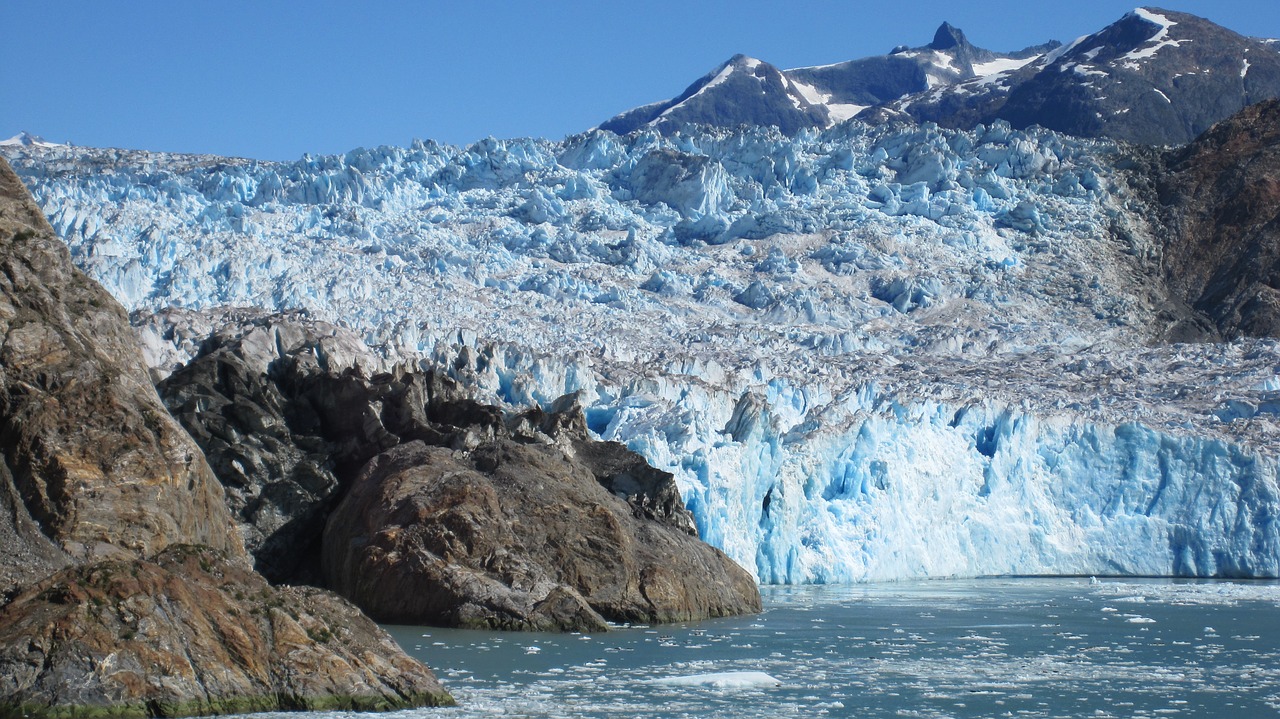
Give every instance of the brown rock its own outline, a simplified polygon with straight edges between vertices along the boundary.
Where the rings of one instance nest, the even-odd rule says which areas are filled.
[[[599,482],[590,467],[576,460],[560,444],[526,444],[499,438],[470,451],[433,447],[416,440],[384,452],[367,465],[327,523],[323,562],[330,585],[382,621],[536,630],[600,630],[613,622],[672,622],[760,611],[760,598],[753,579],[718,550],[698,540],[678,524],[653,519]]]
[[[222,490],[197,446],[166,412],[152,385],[122,308],[103,289],[72,267],[69,256],[4,160],[0,161],[0,455],[0,603],[0,616],[0,717],[143,717],[290,709],[388,709],[451,702],[428,669],[402,652],[378,627],[342,599],[316,589],[272,588],[247,567],[244,546],[224,502]],[[154,562],[140,559],[163,550]]]
[[[233,557],[243,557],[243,547],[222,500],[222,491],[198,448],[166,412],[153,387],[123,309],[103,289],[72,266],[67,249],[55,235],[7,163],[0,158],[0,448],[4,469],[0,474],[0,536],[15,542],[16,551],[0,553],[0,592],[7,592],[66,563],[150,555],[173,543],[201,543],[223,550]]]
[[[343,599],[322,590],[292,587],[272,588],[258,575],[206,548],[175,544],[152,560],[112,560],[64,570],[26,590],[0,612],[0,716],[59,717],[146,717],[286,710],[384,710],[453,703],[429,669],[404,654],[382,630]]]
[[[1165,243],[1164,273],[1175,294],[1209,318],[1223,337],[1254,336],[1280,337],[1280,101],[1272,100],[1248,107],[1210,129],[1190,145],[1171,152],[1166,158],[1167,170],[1157,178],[1157,190],[1170,230]]]

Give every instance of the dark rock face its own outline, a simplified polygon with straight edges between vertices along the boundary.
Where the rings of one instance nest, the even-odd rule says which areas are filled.
[[[346,601],[322,590],[292,587],[272,588],[259,576],[209,549],[175,544],[152,560],[112,560],[63,570],[30,587],[0,611],[0,716],[59,717],[143,717],[290,710],[389,710],[453,702],[429,670],[403,653],[377,626]]]
[[[338,467],[347,466],[351,472],[378,451],[395,444],[375,418],[366,418],[371,398],[364,380],[354,370],[355,340],[322,323],[278,322],[257,318],[209,337],[203,354],[167,378],[158,387],[168,408],[199,444],[226,490],[227,503],[240,527],[257,569],[273,582],[318,582],[319,536],[339,488]],[[349,377],[328,370],[341,366],[349,370]]]
[[[57,238],[6,161],[0,160],[0,353],[0,524],[5,550],[0,557],[0,593],[6,593],[71,562],[149,555],[172,543],[201,543],[241,557],[244,548],[225,508],[220,487],[195,444],[170,417],[156,395],[123,309],[99,286],[73,267],[66,246]]]
[[[1154,9],[1133,12],[1103,30],[1082,40],[1048,66],[1012,89],[1004,105],[989,118],[1006,120],[1016,127],[1036,125],[1083,137],[1106,137],[1144,144],[1171,145],[1188,143],[1212,125],[1248,105],[1280,95],[1280,56],[1271,45],[1240,35],[1194,15]]]
[[[466,453],[412,442],[378,456],[365,469],[330,520],[325,537],[325,567],[332,586],[381,620],[529,630],[604,630],[607,620],[622,622],[669,622],[760,611],[755,581],[720,552],[689,535],[685,528],[647,518],[636,507],[608,490],[561,446],[497,439]]]
[[[1165,155],[1166,169],[1155,185],[1169,229],[1162,268],[1173,293],[1211,320],[1223,337],[1280,336],[1280,100],[1254,105],[1214,127],[1193,143]]]
[[[366,378],[356,361],[355,339],[275,316],[219,332],[207,342],[203,354],[160,384],[167,403],[204,449],[223,483],[259,568],[271,576],[332,586],[379,620],[522,629],[602,629],[606,621],[672,621],[759,611],[759,595],[752,578],[721,553],[701,542],[670,474],[654,469],[621,444],[591,440],[575,397],[513,416],[468,398],[458,383],[434,371],[398,370]],[[324,535],[323,579],[312,564]]]

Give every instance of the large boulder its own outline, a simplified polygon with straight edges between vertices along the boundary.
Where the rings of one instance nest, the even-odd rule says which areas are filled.
[[[760,598],[753,578],[720,551],[700,541],[685,524],[648,516],[653,503],[608,490],[588,463],[576,459],[570,446],[497,438],[472,449],[450,449],[412,441],[381,454],[366,466],[328,522],[324,546],[324,564],[329,584],[381,621],[529,630],[603,630],[608,622],[670,622],[760,611]]]
[[[168,413],[158,398],[123,309],[106,291],[72,266],[67,248],[56,236],[8,164],[0,158],[0,455],[0,536],[5,542],[0,558],[0,593],[7,594],[61,566],[111,557],[132,558],[150,555],[173,543],[197,543],[214,547],[233,557],[244,557],[244,547],[224,504],[221,489],[198,448]]]
[[[154,717],[292,710],[386,710],[453,703],[429,669],[404,654],[382,630],[342,598],[315,588],[270,587],[261,576],[207,548],[174,544],[152,560],[112,560],[65,569],[26,589],[0,611],[0,717]]]

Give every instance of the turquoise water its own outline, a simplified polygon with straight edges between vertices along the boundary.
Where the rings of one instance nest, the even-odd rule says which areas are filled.
[[[632,627],[597,635],[514,634],[402,627],[389,628],[405,648],[434,667],[463,706],[457,709],[404,712],[419,717],[537,716],[546,717],[1258,717],[1280,716],[1280,584],[1067,579],[1001,579],[915,582],[857,586],[764,588],[766,609],[762,615],[674,626]],[[732,687],[705,686],[701,674],[763,671],[778,682],[752,683],[759,675],[730,677]]]

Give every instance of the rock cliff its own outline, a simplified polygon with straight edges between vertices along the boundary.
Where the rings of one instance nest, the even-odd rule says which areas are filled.
[[[99,286],[73,267],[67,252],[8,165],[0,162],[0,456],[0,717],[160,716],[303,708],[390,709],[451,702],[428,668],[403,653],[379,628],[340,598],[318,590],[273,587],[246,566],[246,552],[219,485],[198,447],[160,403],[123,309]]]
[[[149,556],[172,543],[201,543],[241,558],[245,552],[222,501],[222,491],[199,450],[158,400],[123,308],[102,288],[72,266],[65,244],[58,239],[6,161],[0,163],[0,365],[0,504],[5,536],[15,549],[0,556],[0,591],[7,592],[64,564],[110,557]]]

